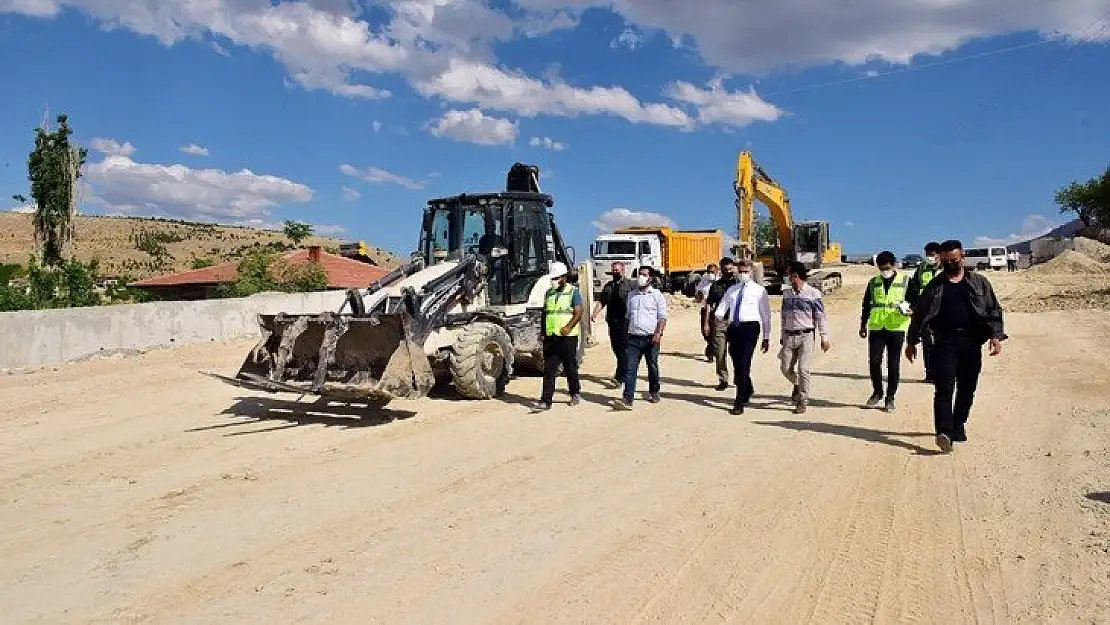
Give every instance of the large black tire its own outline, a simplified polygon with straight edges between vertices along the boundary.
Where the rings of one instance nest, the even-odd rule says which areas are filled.
[[[457,391],[463,396],[470,399],[488,399],[501,396],[505,391],[512,369],[514,358],[514,353],[511,339],[505,329],[493,323],[485,322],[474,322],[463,329],[457,337],[449,358],[449,366],[452,380]]]

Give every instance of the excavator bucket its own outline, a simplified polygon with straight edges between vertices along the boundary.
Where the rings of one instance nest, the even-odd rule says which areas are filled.
[[[350,402],[383,403],[395,398],[418,398],[426,396],[436,381],[422,346],[414,336],[412,318],[405,312],[359,316],[329,312],[319,314],[277,315],[258,315],[262,338],[246,358],[235,378],[220,377],[225,381],[243,387],[273,392],[286,392],[319,395]]]

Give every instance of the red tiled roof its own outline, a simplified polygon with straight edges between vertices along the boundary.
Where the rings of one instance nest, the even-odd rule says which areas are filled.
[[[388,270],[370,264],[321,251],[319,252],[320,262],[328,275],[328,287],[333,288],[364,288],[387,274]],[[142,287],[178,287],[192,285],[213,285],[235,281],[237,274],[237,263],[230,262],[210,267],[173,274],[157,276],[133,283],[131,286]],[[284,254],[282,258],[287,262],[297,264],[309,262],[310,250],[302,249]]]

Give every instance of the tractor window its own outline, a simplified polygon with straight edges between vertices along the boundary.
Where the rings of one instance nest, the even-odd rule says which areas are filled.
[[[476,254],[481,253],[488,254],[491,249],[496,246],[500,233],[497,223],[491,223],[488,232],[486,226],[485,207],[468,207],[465,211],[464,216],[462,240],[462,246],[465,254]]]
[[[428,223],[428,230],[424,234],[424,241],[423,250],[426,261],[429,266],[446,260],[450,249],[450,228],[451,222],[449,209],[437,209]]]
[[[533,203],[515,202],[512,207],[512,235],[510,241],[511,271],[512,277],[510,303],[523,303],[528,301],[531,290],[538,280],[547,271],[546,252],[546,238],[542,207]]]

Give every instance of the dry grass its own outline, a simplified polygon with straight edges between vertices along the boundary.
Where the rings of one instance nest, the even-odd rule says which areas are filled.
[[[248,228],[150,219],[79,216],[76,220],[74,250],[77,259],[83,261],[98,259],[104,276],[125,277],[132,280],[190,269],[195,259],[203,259],[216,263],[237,260],[253,248],[280,245],[290,243],[282,233]],[[34,248],[31,214],[0,213],[0,263],[26,264]],[[144,231],[163,234],[171,241],[165,244],[167,253],[164,264],[159,266],[151,255],[137,248],[132,235]],[[370,256],[379,265],[391,267],[399,264],[399,259],[389,251],[372,248]],[[340,239],[325,237],[312,237],[301,244],[339,247]]]

